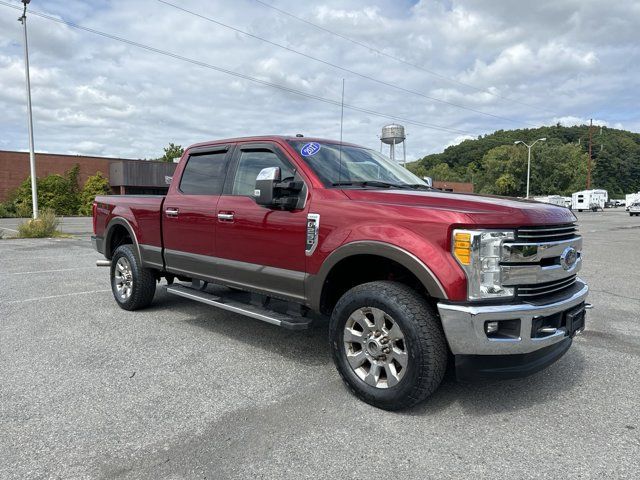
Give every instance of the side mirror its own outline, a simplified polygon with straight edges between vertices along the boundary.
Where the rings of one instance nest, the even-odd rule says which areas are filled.
[[[422,178],[429,187],[433,187],[433,181],[431,177],[426,177],[426,176]]]
[[[264,206],[273,206],[275,197],[274,196],[276,183],[280,182],[281,178],[281,172],[279,167],[267,167],[260,171],[256,179],[254,194],[257,204]]]
[[[281,171],[279,167],[269,167],[261,170],[256,179],[254,194],[257,204],[271,208],[279,208],[285,210],[294,210],[298,204],[299,198],[298,194],[303,188],[303,182],[299,181],[281,181]]]

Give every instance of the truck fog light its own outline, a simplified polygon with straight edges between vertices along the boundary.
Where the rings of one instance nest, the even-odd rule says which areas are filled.
[[[499,323],[496,321],[485,322],[485,331],[487,334],[491,334],[497,332],[499,327]]]

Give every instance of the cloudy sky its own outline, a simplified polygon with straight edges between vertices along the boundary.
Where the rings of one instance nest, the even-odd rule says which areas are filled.
[[[157,0],[32,0],[29,10],[187,58],[188,62],[33,15],[28,19],[36,151],[144,158],[158,157],[169,142],[183,144],[232,136],[303,133],[307,136],[339,137],[342,78],[345,84],[344,140],[378,148],[380,127],[396,118],[408,128],[407,155],[411,159],[438,151],[465,138],[504,129],[529,127],[560,122],[567,125],[585,122],[592,117],[596,123],[640,132],[640,2],[633,0],[599,1],[571,0],[505,1],[399,0],[323,0],[315,2],[288,0],[165,0],[193,13],[189,13]],[[26,150],[27,145],[22,34],[18,11],[3,4],[20,5],[19,0],[0,0],[0,150]],[[283,87],[279,89],[251,81],[247,77]],[[239,31],[269,40],[262,41]]]

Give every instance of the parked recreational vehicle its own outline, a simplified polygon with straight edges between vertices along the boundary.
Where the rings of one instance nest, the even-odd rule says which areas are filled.
[[[571,208],[580,212],[584,210],[590,210],[595,211],[599,209],[604,209],[605,204],[608,200],[608,194],[607,190],[596,189],[592,190],[586,190],[577,192],[572,194],[572,204]]]
[[[640,202],[640,192],[636,193],[628,194],[626,195],[625,204],[625,210],[628,211],[630,207],[633,203]]]
[[[564,207],[566,206],[565,203],[564,197],[557,195],[551,195],[547,196],[544,196],[534,197],[534,200],[541,202]]]

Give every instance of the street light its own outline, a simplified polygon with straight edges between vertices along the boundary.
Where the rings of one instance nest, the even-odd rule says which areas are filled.
[[[526,197],[528,200],[530,189],[530,175],[531,153],[531,148],[539,141],[546,141],[546,137],[544,137],[534,141],[530,146],[523,141],[518,140],[514,142],[515,145],[520,144],[525,145],[528,149],[528,157],[527,174],[527,178]]]
[[[30,170],[32,193],[32,203],[33,217],[35,220],[38,216],[37,185],[33,133],[32,108],[31,103],[30,80],[29,70],[28,47],[27,37],[26,14],[27,6],[30,2],[30,0],[22,0],[24,7],[22,16],[18,20],[23,24],[24,40],[25,64],[26,90],[27,100],[28,122],[29,145],[30,165]]]

